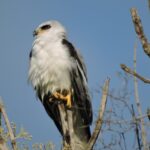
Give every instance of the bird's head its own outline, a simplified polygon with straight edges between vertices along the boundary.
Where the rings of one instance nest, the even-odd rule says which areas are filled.
[[[34,30],[33,35],[35,37],[45,37],[52,38],[56,37],[61,38],[59,37],[64,37],[66,36],[66,32],[64,27],[59,22],[54,20],[55,21],[47,21],[41,24]]]

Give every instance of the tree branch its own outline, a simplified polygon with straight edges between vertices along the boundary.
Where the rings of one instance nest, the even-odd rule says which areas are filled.
[[[103,90],[101,103],[99,113],[98,118],[96,122],[95,128],[91,137],[89,141],[87,146],[87,150],[91,150],[96,142],[97,139],[99,134],[100,134],[101,129],[103,122],[103,118],[106,106],[108,92],[110,79],[107,79],[105,82],[104,87],[103,85]]]
[[[11,141],[11,143],[13,150],[17,150],[17,145],[15,139],[14,134],[9,121],[7,114],[2,103],[2,99],[0,97],[0,102],[1,100],[0,105],[0,111],[2,114],[5,121],[5,123],[7,127]]]
[[[135,100],[135,104],[136,102],[138,112],[141,117],[142,115],[142,110],[141,106],[140,101],[138,90],[138,82],[136,76],[134,76],[134,86]],[[142,118],[140,119],[141,127],[142,141],[144,150],[148,150],[147,143],[146,133],[144,123],[144,119]],[[135,45],[134,52],[134,61],[133,59],[134,63],[134,71],[136,74],[136,47]]]
[[[8,149],[4,140],[3,139],[2,140],[0,136],[0,150],[8,150]]]
[[[134,108],[132,104],[132,117],[134,121],[135,127],[135,131],[138,145],[139,150],[143,149],[141,148],[140,139],[139,133],[138,122],[137,123],[135,113]]]
[[[6,143],[2,135],[3,128],[2,127],[2,114],[0,110],[0,150],[8,150]]]
[[[61,122],[62,122],[63,138],[63,147],[60,149],[65,150],[83,150],[87,144],[89,140],[87,136],[87,132],[86,127],[83,126],[83,122],[81,117],[80,116],[80,111],[78,111],[79,108],[75,106],[70,109],[65,109],[66,105],[65,107],[64,103],[61,103],[57,106],[59,106]]]
[[[124,64],[120,64],[120,67],[126,72],[136,77],[145,83],[146,83],[150,84],[150,80],[143,77],[134,71],[132,70]]]
[[[135,30],[140,40],[143,47],[145,53],[150,57],[150,43],[148,43],[148,41],[144,33],[144,32],[141,21],[140,16],[139,18],[138,13],[136,9],[137,8],[132,8],[131,11],[132,20],[134,24]]]

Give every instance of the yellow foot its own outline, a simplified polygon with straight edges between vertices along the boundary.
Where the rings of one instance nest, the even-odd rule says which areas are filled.
[[[52,95],[55,97],[55,98],[63,100],[67,102],[67,104],[66,104],[68,108],[71,108],[72,104],[71,106],[71,93],[69,91],[68,93],[65,97],[63,94],[56,92]]]

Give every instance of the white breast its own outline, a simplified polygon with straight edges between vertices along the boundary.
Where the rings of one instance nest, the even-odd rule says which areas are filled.
[[[49,91],[53,93],[54,92],[58,89],[62,90],[65,89],[69,90],[71,85],[70,76],[70,74],[69,73],[74,65],[74,64],[70,57],[69,56],[68,52],[62,44],[61,41],[58,41],[51,43],[48,41],[42,41],[38,39],[39,40],[35,40],[34,45],[33,43],[32,56],[30,61],[29,74],[29,79],[34,87],[40,86],[42,89],[43,94],[48,92]]]

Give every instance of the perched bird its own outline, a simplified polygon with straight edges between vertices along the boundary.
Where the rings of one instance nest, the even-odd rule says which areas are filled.
[[[88,141],[90,137],[90,126],[92,122],[92,107],[88,89],[87,80],[87,74],[85,65],[82,57],[72,44],[68,41],[65,28],[57,21],[48,21],[41,24],[37,27],[33,33],[33,35],[35,38],[30,54],[29,70],[28,75],[29,80],[35,90],[37,95],[44,106],[47,113],[53,120],[62,136],[67,139],[68,133],[64,131],[64,125],[66,120],[63,121],[61,117],[62,113],[71,112],[72,115],[73,116],[67,119],[72,119],[73,124],[72,127],[76,135],[77,134],[81,134],[83,131],[83,135],[79,135],[80,140],[85,138],[85,141]]]

